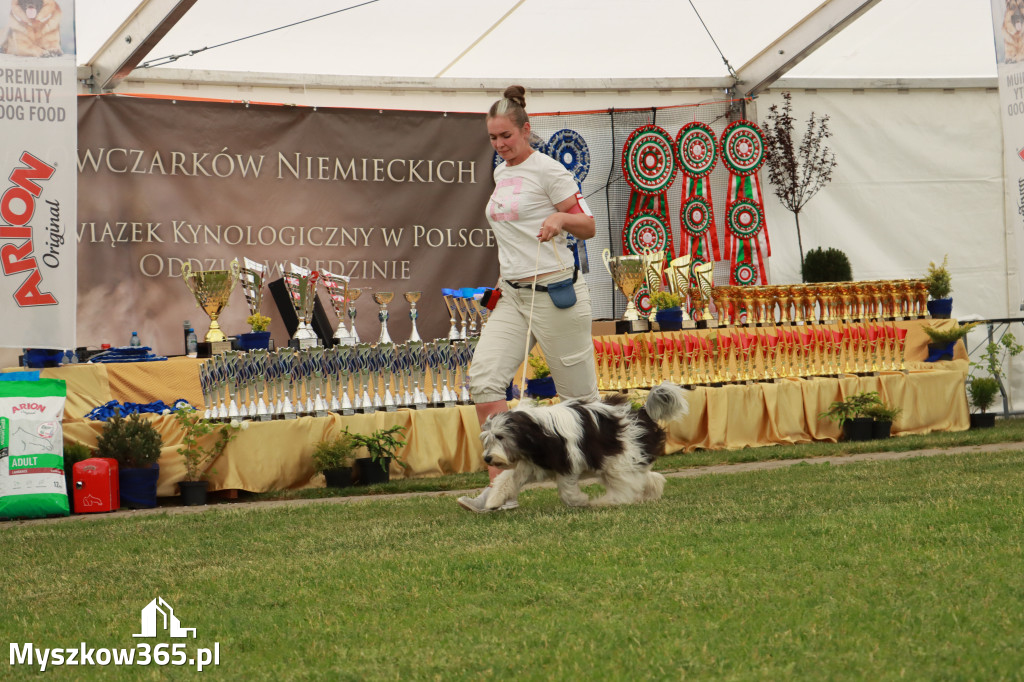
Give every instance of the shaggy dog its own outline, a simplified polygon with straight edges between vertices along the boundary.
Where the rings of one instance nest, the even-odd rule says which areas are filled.
[[[508,500],[515,499],[523,484],[554,475],[561,500],[568,506],[604,506],[655,500],[661,498],[665,480],[661,474],[650,471],[655,458],[664,453],[665,433],[657,422],[669,422],[689,412],[685,391],[677,385],[664,383],[651,390],[643,408],[635,412],[625,396],[615,395],[598,402],[586,403],[574,400],[543,407],[525,406],[493,416],[483,424],[481,434],[485,463],[506,469],[494,481],[485,506],[494,510]],[[579,488],[580,475],[595,471],[606,489],[606,494],[593,501]]]
[[[62,14],[61,9],[55,0],[12,0],[7,33],[3,43],[0,47],[0,52],[18,56],[41,57],[59,56],[63,54],[60,42],[60,26]]]
[[[1003,24],[1003,35],[1005,50],[1005,63],[1015,63],[1024,61],[1024,0],[1007,0]]]

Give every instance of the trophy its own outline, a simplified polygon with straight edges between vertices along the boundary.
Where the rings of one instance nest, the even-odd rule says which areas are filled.
[[[311,323],[316,298],[315,293],[316,283],[319,278],[319,273],[291,263],[284,275],[284,282],[298,318],[298,325],[289,345],[298,349],[304,349],[319,345],[319,340],[312,328]]]
[[[668,269],[668,279],[669,289],[680,296],[681,301],[683,328],[693,328],[695,325],[689,313],[688,297],[690,286],[691,256],[684,255],[670,261]]]
[[[700,319],[697,323],[697,328],[707,328],[711,323],[710,310],[710,305],[712,301],[714,288],[713,277],[713,262],[695,264],[692,269],[697,286],[696,291],[699,302],[694,304],[694,308],[700,313]]]
[[[657,309],[653,302],[655,293],[661,291],[662,285],[662,272],[664,267],[665,257],[664,251],[648,251],[640,254],[644,264],[644,275],[648,290],[648,295],[651,300],[651,310],[649,315],[649,319],[654,319]]]
[[[415,306],[423,294],[419,291],[412,292],[403,292],[404,299],[410,304],[410,310],[409,315],[411,322],[411,334],[408,342],[418,342],[422,340],[417,329],[417,324],[418,312]]]
[[[462,338],[459,333],[456,318],[458,307],[455,301],[455,297],[459,294],[454,289],[444,288],[442,290],[443,299],[450,315],[450,329],[448,335],[448,340],[458,340]]]
[[[347,310],[349,295],[349,278],[341,275],[335,275],[324,269],[320,269],[320,279],[327,290],[335,313],[339,321],[333,337],[339,345],[354,345],[356,341],[353,335],[349,334],[344,322]]]
[[[393,342],[388,332],[387,323],[389,316],[387,305],[394,299],[394,292],[376,292],[372,295],[374,300],[379,306],[378,318],[381,324],[381,332],[377,344],[392,344]]]
[[[602,255],[605,266],[612,278],[613,282],[625,297],[627,301],[627,307],[622,319],[616,321],[616,334],[643,332],[649,328],[647,320],[641,320],[635,306],[634,299],[636,292],[645,281],[645,266],[643,257],[635,255],[628,255],[611,257],[609,249],[604,249]]]
[[[244,257],[239,279],[249,308],[250,316],[259,314],[261,309],[264,288],[266,280],[267,267],[260,263]]]
[[[229,270],[215,270],[193,271],[188,261],[182,265],[182,278],[199,306],[211,318],[211,323],[203,342],[211,344],[208,356],[218,354],[230,349],[230,343],[220,327],[218,319],[227,304],[239,274],[239,267],[237,259],[230,261]]]

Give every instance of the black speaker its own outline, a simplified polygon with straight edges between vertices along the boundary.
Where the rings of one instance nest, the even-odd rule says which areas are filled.
[[[283,278],[280,278],[269,283],[269,289],[274,299],[280,318],[285,323],[290,339],[298,327],[299,321]],[[314,311],[311,323],[314,331],[321,340],[325,348],[334,345],[333,338],[334,330],[318,296],[315,299]]]

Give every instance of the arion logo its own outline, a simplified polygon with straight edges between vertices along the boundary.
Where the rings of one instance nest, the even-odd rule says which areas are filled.
[[[158,628],[165,632],[172,638],[179,638],[196,637],[196,628],[182,628],[178,618],[174,615],[172,607],[161,597],[157,597],[141,610],[141,633],[132,636],[149,638],[157,636]]]

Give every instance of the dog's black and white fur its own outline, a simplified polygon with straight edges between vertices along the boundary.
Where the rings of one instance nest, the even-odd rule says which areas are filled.
[[[662,496],[665,479],[661,474],[651,471],[654,459],[664,453],[665,432],[657,422],[669,422],[689,412],[685,391],[677,385],[665,383],[652,389],[643,408],[635,412],[625,396],[613,395],[599,402],[568,401],[553,405],[540,407],[521,404],[518,409],[493,416],[483,424],[481,434],[485,463],[506,469],[494,481],[485,506],[494,510],[508,500],[516,498],[521,487],[531,480],[554,476],[561,500],[568,506],[603,506],[657,500]],[[580,476],[588,472],[596,472],[606,489],[606,494],[592,501],[579,487]]]

